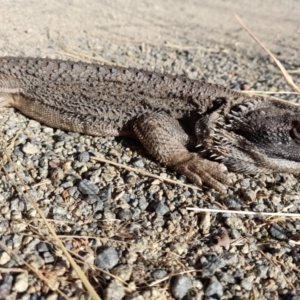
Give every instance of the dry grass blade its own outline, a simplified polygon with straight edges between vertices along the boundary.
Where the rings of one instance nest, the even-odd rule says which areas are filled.
[[[290,240],[289,239],[289,244],[293,246],[297,246],[295,245],[300,246],[300,241]]]
[[[91,158],[91,159],[105,163],[107,163],[131,171],[147,176],[158,179],[162,181],[171,183],[190,188],[201,190],[199,187],[186,184],[179,181],[177,181],[159,176],[145,171],[134,168],[121,164],[108,160],[105,159],[98,156],[94,157]]]
[[[23,273],[27,272],[27,270],[19,268],[0,268],[0,273]]]
[[[235,18],[236,18],[240,24],[247,32],[272,58],[279,68],[283,75],[288,85],[299,94],[300,94],[300,90],[298,86],[295,84],[292,77],[287,71],[281,63],[269,49],[257,38],[243,22],[239,16],[235,13]]]
[[[252,215],[270,216],[275,217],[289,217],[300,218],[300,214],[295,213],[291,213],[271,212],[264,212],[246,211],[230,210],[224,209],[226,210],[220,209],[212,209],[204,208],[190,207],[185,208],[190,211],[202,212],[221,213],[231,213],[235,214]]]
[[[266,94],[267,95],[279,94],[284,95],[298,95],[298,93],[297,92],[281,91],[276,92],[268,91],[254,91],[250,90],[244,91],[235,90],[238,92],[246,94],[255,94],[262,95]]]
[[[0,132],[0,138],[2,142],[3,146],[3,152],[5,156],[5,158],[9,161],[12,166],[17,177],[20,181],[25,191],[28,196],[28,199],[30,203],[36,210],[38,212],[49,231],[63,252],[70,264],[76,272],[93,299],[97,300],[101,300],[101,299],[94,289],[85,275],[81,270],[67,250],[53,228],[47,220],[45,216],[43,214],[34,200],[25,183],[19,173],[17,169],[8,152],[5,141],[3,137],[2,132]]]
[[[268,95],[269,98],[279,101],[288,103],[290,105],[300,106],[300,104],[296,102],[292,102],[275,96],[272,96],[272,94],[281,94],[294,95],[298,95],[298,93],[296,92],[272,92],[254,91],[237,91],[241,93],[253,95],[260,96]]]
[[[300,74],[300,69],[295,69],[297,70],[289,70],[288,73],[293,74]]]

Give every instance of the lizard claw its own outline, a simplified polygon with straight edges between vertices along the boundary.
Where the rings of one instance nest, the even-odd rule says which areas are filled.
[[[178,173],[185,175],[188,179],[199,187],[202,187],[202,183],[208,186],[213,188],[223,195],[227,194],[227,190],[225,185],[231,185],[232,183],[231,179],[229,178],[226,166],[220,163],[210,161],[201,157],[195,153],[188,153],[188,155],[184,155],[182,160],[182,156],[180,161],[173,165],[173,167]]]

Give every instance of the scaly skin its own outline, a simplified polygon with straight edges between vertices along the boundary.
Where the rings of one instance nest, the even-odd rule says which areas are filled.
[[[233,171],[247,173],[289,172],[294,173],[300,172],[300,107],[291,103],[260,97],[251,97],[230,90],[224,87],[186,78],[181,76],[173,76],[140,70],[77,62],[37,58],[4,57],[0,59],[0,106],[13,106],[24,114],[52,127],[98,136],[125,136],[137,138],[156,159],[188,177],[191,181],[200,186],[204,183],[224,194],[230,181],[226,167]],[[197,152],[197,145],[201,151]],[[214,159],[219,162],[208,160]]]

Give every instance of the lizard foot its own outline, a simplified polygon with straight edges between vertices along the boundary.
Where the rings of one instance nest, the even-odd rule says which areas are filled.
[[[184,153],[184,155],[178,155],[176,160],[174,164],[172,164],[174,170],[181,174],[185,175],[189,180],[201,188],[203,183],[208,186],[213,188],[223,195],[227,194],[226,188],[224,184],[231,185],[231,179],[229,178],[226,166],[220,163],[210,161],[199,156],[197,153]]]

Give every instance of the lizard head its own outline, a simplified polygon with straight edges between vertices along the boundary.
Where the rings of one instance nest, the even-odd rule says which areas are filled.
[[[227,112],[223,113],[218,113],[218,117],[214,116],[215,122],[215,126],[211,126],[208,134],[206,140],[210,145],[211,153],[218,158],[232,171],[246,173],[262,173],[279,172],[300,173],[300,106],[289,102],[260,97],[241,97],[242,100],[237,104],[228,107]]]

